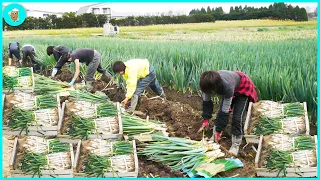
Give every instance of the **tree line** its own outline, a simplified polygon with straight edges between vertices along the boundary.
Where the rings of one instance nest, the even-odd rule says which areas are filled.
[[[308,21],[308,15],[305,8],[299,8],[299,6],[293,7],[292,5],[288,5],[284,3],[275,3],[267,7],[262,7],[258,8],[245,6],[244,7],[240,6],[234,6],[236,7],[231,6],[228,14],[224,13],[222,7],[213,8],[207,7],[206,10],[203,6],[201,9],[192,9],[189,14],[191,15],[198,14],[212,14],[215,18],[217,20],[237,20],[260,19],[266,19],[285,20],[304,21]]]
[[[298,6],[294,7],[283,3],[275,3],[267,7],[256,8],[245,6],[244,7],[240,6],[230,7],[230,13],[225,13],[222,8],[222,7],[194,9],[190,11],[189,15],[181,15],[175,16],[171,15],[151,16],[131,16],[121,19],[111,19],[110,21],[113,25],[124,26],[139,26],[161,24],[176,24],[191,23],[210,22],[214,22],[217,20],[237,20],[260,19],[272,19],[283,20],[308,21],[308,16],[306,10]],[[3,29],[10,30],[21,30],[44,29],[63,29],[74,28],[97,27],[103,27],[103,25],[107,19],[105,15],[95,15],[91,13],[88,13],[76,16],[75,12],[71,12],[62,14],[62,18],[55,15],[50,15],[44,18],[28,17],[26,19],[22,25],[15,27],[10,26],[3,21]]]

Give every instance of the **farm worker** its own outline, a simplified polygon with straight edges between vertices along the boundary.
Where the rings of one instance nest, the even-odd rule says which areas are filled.
[[[232,145],[229,152],[237,156],[243,135],[243,125],[244,113],[247,107],[249,101],[254,102],[258,101],[257,93],[254,85],[252,81],[245,73],[233,71],[219,70],[221,71],[207,71],[203,73],[200,78],[200,87],[203,94],[202,116],[204,120],[199,132],[205,128],[208,128],[209,124],[209,119],[213,118],[212,117],[213,109],[213,103],[211,99],[211,95],[217,94],[222,96],[222,101],[215,120],[214,122],[213,133],[212,139],[216,142],[220,141],[221,134],[227,125],[229,121],[229,117],[232,106],[233,111],[232,124]]]
[[[52,71],[52,72],[51,76],[54,77],[57,73],[68,60],[67,61],[67,56],[72,52],[70,48],[66,46],[48,46],[47,49],[47,55],[50,56],[53,54],[54,57],[57,63],[56,64]]]
[[[17,60],[17,63],[18,61],[21,65],[22,61],[20,54],[20,46],[18,42],[14,41],[14,42],[9,43],[9,60],[8,58],[9,62],[9,66],[11,66],[13,55],[14,55]]]
[[[158,81],[156,77],[156,73],[154,68],[147,59],[132,59],[125,62],[120,61],[116,61],[113,65],[113,72],[122,75],[126,82],[126,88],[127,90],[125,99],[121,103],[124,105],[128,104],[128,102],[131,98],[131,103],[129,109],[126,111],[131,114],[135,109],[137,105],[139,97],[147,87],[149,87],[162,98],[166,99],[166,97],[163,90],[160,86]]]
[[[78,62],[84,63],[88,66],[87,73],[85,77],[86,84],[87,88],[88,91],[92,91],[93,88],[92,83],[94,79],[94,75],[96,71],[97,71],[102,74],[102,80],[108,83],[112,78],[112,77],[107,71],[102,68],[101,63],[101,56],[99,52],[93,49],[85,48],[79,48],[74,51],[70,54],[68,56],[68,61],[70,62],[74,62],[76,66],[76,71],[72,80],[69,84],[69,86],[73,86],[74,83],[78,76],[80,72],[80,63]]]
[[[35,53],[36,50],[35,49],[31,44],[26,44],[22,47],[23,61],[25,64],[28,58],[31,60],[33,67],[34,72],[36,73],[40,73],[40,71],[38,65],[38,64],[35,59],[36,54]]]

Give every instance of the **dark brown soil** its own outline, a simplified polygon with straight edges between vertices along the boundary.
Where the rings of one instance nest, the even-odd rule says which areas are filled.
[[[55,79],[59,80],[63,82],[69,82],[71,81],[73,77],[73,73],[69,70],[65,68],[63,68],[59,71],[58,71],[54,78]],[[43,71],[42,70],[41,75],[43,75],[47,77],[51,77],[52,70],[47,70],[49,71]],[[78,77],[77,81],[75,82],[78,83],[82,82],[82,78]]]
[[[72,115],[73,113],[71,111],[67,110],[71,108],[69,107],[73,105],[73,103],[66,103],[66,106],[64,112],[64,119],[61,126],[61,130],[60,133],[65,135],[68,134],[69,130],[68,132],[68,128],[72,127],[71,126],[72,120]]]
[[[145,98],[141,98],[141,100],[137,110],[143,112],[147,115],[149,115],[151,119],[155,119],[160,121],[165,122],[168,127],[170,135],[171,136],[190,138],[196,140],[202,140],[202,134],[197,132],[202,124],[201,112],[193,110],[189,105],[182,104],[170,101],[163,101],[160,99],[149,100]],[[142,117],[145,118],[147,117]]]
[[[196,94],[184,93],[175,91],[175,90],[164,87],[165,88],[163,88],[166,95],[167,100],[175,102],[177,102],[190,105],[194,110],[201,111],[202,109],[202,99],[199,95],[195,93]],[[148,91],[148,94],[152,95],[156,95],[155,94]]]
[[[124,100],[125,98],[125,91],[122,89],[115,86],[109,86],[111,87],[107,87],[104,92],[105,92],[108,97],[109,97],[111,101],[118,102],[120,102]]]

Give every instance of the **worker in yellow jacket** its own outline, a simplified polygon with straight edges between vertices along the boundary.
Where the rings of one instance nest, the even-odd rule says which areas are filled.
[[[125,105],[131,100],[131,104],[127,112],[132,113],[135,109],[137,105],[139,97],[147,87],[149,87],[162,98],[166,99],[164,92],[159,83],[156,77],[156,73],[153,66],[149,62],[147,59],[132,59],[125,62],[120,61],[116,61],[113,65],[113,71],[118,74],[122,75],[126,82],[126,88],[127,90],[125,99],[121,103]]]

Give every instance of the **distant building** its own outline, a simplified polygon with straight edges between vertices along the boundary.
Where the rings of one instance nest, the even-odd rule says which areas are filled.
[[[110,3],[96,3],[98,4],[93,4],[86,6],[80,7],[80,8],[76,13],[76,15],[81,15],[87,13],[92,13],[97,15],[100,14],[106,14],[111,13],[111,10]]]
[[[110,3],[96,3],[98,4],[93,4],[81,7],[79,9],[76,13],[76,15],[81,15],[87,13],[92,13],[98,15],[105,15],[110,14],[112,19],[118,19],[125,18],[129,16],[136,16],[140,15],[139,13],[127,12],[116,12],[112,10],[112,4]]]
[[[62,17],[63,13],[61,12],[52,12],[37,10],[32,10],[28,9],[26,10],[27,12],[27,17],[31,17],[29,16],[33,17],[40,18],[38,17],[44,18],[50,15],[56,15],[58,17]]]

